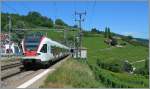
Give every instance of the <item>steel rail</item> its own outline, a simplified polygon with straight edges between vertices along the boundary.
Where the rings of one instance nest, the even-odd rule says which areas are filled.
[[[5,70],[19,66],[21,66],[23,64],[19,62],[17,63],[13,63],[1,66],[1,71]]]

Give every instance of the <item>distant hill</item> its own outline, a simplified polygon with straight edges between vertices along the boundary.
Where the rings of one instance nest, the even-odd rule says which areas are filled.
[[[133,38],[140,42],[147,44],[149,43],[149,40],[148,39],[138,38]]]
[[[122,35],[117,33],[111,32],[112,36],[121,38],[123,40],[130,43],[130,44],[137,45],[135,46],[139,45],[143,46],[148,47],[149,40],[148,39],[136,38],[135,37]],[[84,35],[87,36],[92,36],[91,33],[95,34],[95,32],[98,36],[98,34],[103,34],[104,36],[105,32],[101,31],[96,30],[98,29],[93,29],[90,31],[84,31]],[[97,35],[95,35],[95,36],[96,36]]]
[[[34,12],[30,12],[26,15],[24,15],[9,13],[3,13],[2,11],[1,16],[1,20],[2,24],[1,27],[2,31],[8,31],[8,19],[9,15],[12,21],[12,29],[23,29],[27,28],[25,29],[29,28],[27,29],[32,28],[41,27],[56,28],[60,28],[69,27],[69,25],[65,23],[62,19],[59,18],[54,21],[49,17],[43,16],[38,12],[32,11]]]

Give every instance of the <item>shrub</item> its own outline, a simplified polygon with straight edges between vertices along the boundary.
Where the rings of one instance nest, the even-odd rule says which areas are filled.
[[[102,68],[105,69],[115,72],[122,72],[122,68],[121,64],[117,62],[117,63],[112,62],[114,63],[107,63],[103,62],[98,59],[97,60],[97,65]]]
[[[135,88],[146,87],[150,86],[148,84],[148,79],[146,82],[145,78],[137,76],[135,76],[133,75],[132,77],[130,76],[131,79],[125,78],[128,76],[126,75],[123,76],[116,73],[110,72],[112,71],[105,70],[95,66],[96,69],[95,74],[96,72],[96,76],[100,76],[96,78],[98,79],[96,80],[101,80],[107,87],[118,88]],[[122,81],[123,80],[125,81]]]
[[[112,38],[111,41],[112,39],[111,45],[114,46],[118,44],[116,39]]]
[[[124,46],[128,44],[124,42],[125,43],[120,43],[120,45]]]

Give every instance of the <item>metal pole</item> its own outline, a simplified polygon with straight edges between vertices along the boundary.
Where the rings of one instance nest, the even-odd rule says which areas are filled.
[[[8,16],[9,22],[9,34],[8,32],[9,38],[9,51],[10,49],[11,37],[11,31],[10,33],[11,29],[11,16]],[[9,53],[10,55],[10,50]]]
[[[79,47],[80,58],[81,58],[81,54],[82,42],[82,34],[81,21],[81,15],[83,14],[79,14],[80,18],[79,24],[80,26],[79,38],[80,37],[79,41],[80,41],[79,45],[80,49]]]
[[[1,35],[0,40],[0,59],[1,59],[2,55],[1,57],[2,51],[2,47],[1,49],[2,45],[1,40],[2,35],[1,32],[1,27],[0,29],[0,37]],[[2,87],[2,81],[0,81],[0,87]],[[1,22],[1,15],[0,17],[0,24]],[[0,64],[1,64],[1,60],[0,60]],[[1,67],[0,65],[0,69],[1,71]],[[0,5],[1,7],[1,2]],[[0,77],[1,79],[1,75]],[[1,23],[0,25],[1,26]]]
[[[67,45],[66,41],[67,43],[66,39],[67,41],[66,36],[66,29],[64,29],[64,43],[67,47]]]
[[[82,15],[86,15],[86,12],[81,13],[80,11],[80,13],[76,12],[75,11],[75,15],[79,15],[79,20],[74,19],[76,20],[74,21],[79,21],[79,29],[80,29],[78,34],[79,40],[79,46],[78,44],[79,48],[80,49],[76,49],[79,50],[80,56],[81,58],[81,54],[82,42],[82,33],[81,22],[85,20],[83,18],[82,20]],[[78,47],[77,46],[77,48],[78,48]]]

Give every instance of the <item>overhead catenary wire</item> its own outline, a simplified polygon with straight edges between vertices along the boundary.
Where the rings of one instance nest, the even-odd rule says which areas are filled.
[[[76,0],[74,2],[74,12],[78,11],[77,10],[77,4],[76,6],[77,2]],[[74,21],[76,26],[78,26],[79,25],[77,21],[75,21]],[[74,17],[75,20],[76,20],[76,14],[74,14],[75,19]]]
[[[8,34],[9,44],[8,42],[9,46],[9,50],[11,46],[10,47],[11,41],[11,32],[12,26],[12,22],[11,13],[8,17]],[[16,9],[13,8],[8,5],[7,5],[3,3],[3,5],[4,5],[10,8],[16,12],[17,12]],[[7,56],[10,57],[10,55]]]
[[[22,5],[26,10],[31,11],[35,11],[31,8],[26,4],[22,3]]]
[[[77,11],[76,10],[76,0],[74,0],[73,3],[74,3],[73,6],[74,10],[73,8],[74,11],[73,12]],[[75,15],[76,14],[72,13],[73,17],[73,19],[75,19]],[[75,20],[74,22],[73,20],[75,26],[76,25],[77,25]]]
[[[10,38],[10,30],[12,30],[12,22],[13,18],[12,18],[11,14],[9,14],[8,19],[8,23],[9,29],[8,27],[9,31],[9,36]],[[14,13],[15,11],[17,15],[18,13],[18,11],[13,7],[3,2],[2,5],[4,5],[4,8],[8,9],[6,10],[10,9],[14,11]],[[6,7],[5,8],[5,6],[6,6]],[[10,40],[11,39],[9,39],[9,40]]]
[[[4,5],[8,6],[7,7],[15,12],[17,12],[13,14],[19,14],[19,10],[18,10],[15,8],[5,3]],[[11,22],[13,23],[13,17],[11,15],[11,12],[9,16],[11,16],[9,18],[11,18]],[[21,7],[24,7],[26,8],[24,4],[22,3]],[[16,31],[16,29],[13,29],[11,28],[11,30]],[[12,27],[13,27],[14,26],[10,26]],[[27,9],[29,9],[28,7]],[[18,4],[18,6],[19,6],[19,5]],[[23,8],[21,8],[21,9],[22,9]],[[9,20],[10,19],[8,19],[8,20]]]
[[[94,16],[95,18],[95,10],[96,4],[96,0],[94,0],[93,3],[92,9],[91,12],[92,10],[91,14],[90,25],[89,23],[90,26],[88,27],[92,27],[91,30],[94,26],[93,19]]]
[[[81,16],[86,15],[86,10],[85,6],[86,7],[86,3],[85,4],[83,8],[83,10],[84,8],[84,13],[82,10],[82,12],[78,10],[77,12],[76,5],[76,1],[74,7],[75,11],[75,22],[79,23],[78,24],[78,28],[81,30],[78,31],[78,35],[77,33],[74,40],[75,41],[74,45],[76,46],[74,46],[76,49],[76,58],[79,58],[82,56],[81,55],[82,41],[82,37],[83,31],[82,33],[83,28],[81,26],[81,22],[85,21],[85,19]],[[77,14],[79,16],[78,19],[76,18]],[[78,55],[79,52],[80,56],[80,57]],[[75,40],[76,38],[76,42]],[[80,2],[80,4],[81,4],[81,3]]]
[[[54,8],[55,12],[54,10],[55,16],[54,17],[54,21],[56,21],[56,19],[58,18],[57,15],[58,10],[57,12],[58,8],[57,10],[57,4],[55,0],[54,2]]]
[[[12,10],[16,13],[18,13],[18,11],[16,9],[9,5],[3,2],[2,5],[2,10],[3,8],[3,4],[5,8],[5,5],[7,10],[8,10],[8,8]]]
[[[80,54],[80,58],[81,57],[81,53],[82,43],[82,38],[83,32],[82,31],[81,22],[83,22],[85,20],[81,17],[84,15],[86,15],[86,11],[84,12],[74,12],[76,13],[74,14],[79,16],[79,19],[76,19],[74,20],[79,22],[79,26],[80,30],[79,29],[78,38],[80,39],[76,39],[80,41],[77,41],[77,43],[78,44],[77,47],[77,52],[78,50]],[[78,57],[78,52],[77,53],[77,59]],[[81,50],[79,50],[79,49],[80,49]]]

